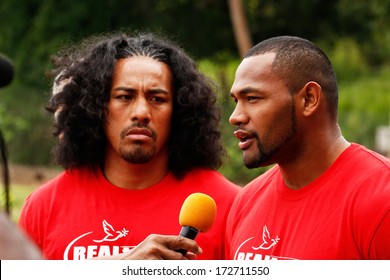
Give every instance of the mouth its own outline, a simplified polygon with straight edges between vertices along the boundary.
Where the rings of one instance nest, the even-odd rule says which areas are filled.
[[[249,147],[254,140],[254,136],[252,134],[247,132],[243,130],[237,130],[234,132],[234,136],[239,140],[239,144],[238,145],[241,150],[243,150]]]
[[[125,138],[130,140],[145,141],[154,138],[153,132],[150,130],[146,128],[132,127],[134,128],[129,129],[126,134],[125,137]]]

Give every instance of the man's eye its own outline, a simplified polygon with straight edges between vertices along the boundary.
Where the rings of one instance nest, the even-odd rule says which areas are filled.
[[[165,102],[165,99],[161,97],[157,96],[154,96],[150,98],[150,101],[153,102],[161,103]]]
[[[116,97],[117,99],[124,100],[129,100],[133,97],[130,95],[120,95]]]
[[[260,98],[257,97],[255,96],[247,96],[247,100],[250,101],[254,101]]]

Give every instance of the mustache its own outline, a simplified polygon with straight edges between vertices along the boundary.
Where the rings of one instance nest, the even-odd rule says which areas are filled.
[[[125,138],[127,134],[128,134],[131,129],[136,128],[142,128],[146,129],[150,131],[152,135],[152,138],[155,139],[157,138],[157,133],[154,129],[150,127],[146,124],[138,122],[136,123],[134,123],[123,129],[120,134],[121,139]]]
[[[244,126],[237,125],[239,126],[235,126],[234,131],[236,131],[240,130],[246,133],[257,136],[257,132],[254,130],[249,130],[242,127]]]

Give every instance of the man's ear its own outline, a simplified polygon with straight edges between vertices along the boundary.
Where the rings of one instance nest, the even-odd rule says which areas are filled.
[[[321,103],[323,97],[322,94],[322,90],[321,86],[317,83],[313,81],[309,81],[311,82],[306,83],[304,87],[297,93],[297,97],[299,98],[301,106],[302,106],[301,111],[304,117],[305,116],[309,116],[313,114],[319,107]]]

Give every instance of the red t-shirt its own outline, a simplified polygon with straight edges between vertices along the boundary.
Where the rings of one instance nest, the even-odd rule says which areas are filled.
[[[38,245],[47,259],[84,259],[105,256],[120,253],[129,250],[141,242],[150,234],[178,235],[181,228],[178,221],[179,213],[183,202],[189,194],[196,192],[203,192],[213,197],[217,205],[217,215],[215,223],[209,232],[199,234],[196,240],[204,252],[198,259],[224,259],[224,249],[223,245],[227,214],[234,199],[240,188],[229,181],[216,171],[206,170],[196,170],[187,174],[182,180],[177,180],[172,174],[168,174],[160,183],[143,190],[128,190],[114,186],[105,179],[100,170],[81,169],[72,171],[66,171],[38,189],[27,198],[20,217],[19,223]]]
[[[265,260],[274,259],[390,259],[390,160],[357,144],[353,144],[345,150],[328,170],[308,186],[298,190],[291,190],[284,183],[278,165],[244,187],[234,202],[227,224],[227,257],[231,259]]]

